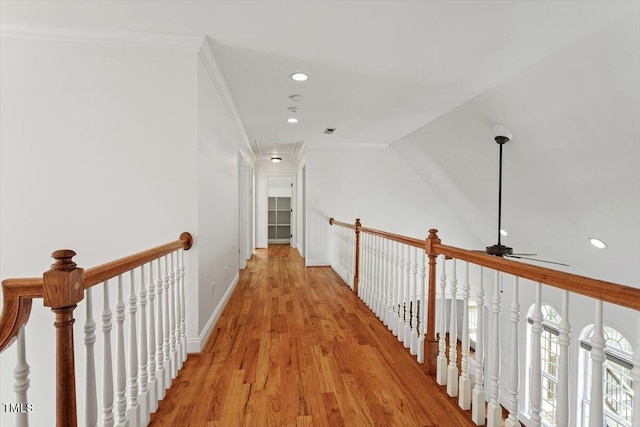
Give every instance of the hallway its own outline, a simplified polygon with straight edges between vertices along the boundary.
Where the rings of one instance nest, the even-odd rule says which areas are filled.
[[[245,270],[241,271],[238,284],[201,354],[190,355],[152,419],[151,426],[277,426],[286,425],[309,426],[455,426],[471,424],[438,389],[433,380],[425,375],[418,364],[387,329],[338,277],[329,267],[305,268],[303,259],[289,246],[277,245],[255,251]]]

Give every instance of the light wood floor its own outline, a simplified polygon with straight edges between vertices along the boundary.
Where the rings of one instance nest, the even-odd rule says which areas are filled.
[[[241,272],[238,284],[201,354],[190,355],[152,419],[151,426],[461,426],[472,425],[468,417],[458,412],[453,402],[440,391],[434,381],[423,373],[420,365],[330,268],[306,268],[298,253],[287,246],[273,246],[268,249],[257,250],[245,270]]]

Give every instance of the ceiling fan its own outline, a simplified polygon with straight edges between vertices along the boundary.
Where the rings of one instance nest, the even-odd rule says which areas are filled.
[[[542,260],[535,258],[529,258],[532,256],[536,256],[538,254],[528,253],[514,253],[513,248],[506,246],[501,243],[501,239],[502,231],[501,226],[502,184],[502,171],[503,145],[512,139],[512,133],[504,126],[498,124],[493,126],[493,130],[495,135],[495,140],[499,147],[499,175],[498,198],[498,243],[491,246],[487,246],[485,251],[477,251],[480,252],[485,252],[490,255],[509,258],[524,259],[548,263],[565,266],[570,266],[567,264],[550,261]]]

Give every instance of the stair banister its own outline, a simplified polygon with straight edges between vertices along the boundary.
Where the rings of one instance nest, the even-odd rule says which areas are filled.
[[[357,229],[364,241],[363,280],[364,291],[359,295],[377,315],[383,302],[379,299],[376,288],[380,284],[371,279],[369,270],[378,266],[370,241],[374,238],[394,243],[397,249],[390,258],[393,262],[391,281],[382,285],[392,287],[390,294],[400,299],[392,304],[392,312],[398,314],[397,329],[394,324],[389,328],[406,346],[406,335],[402,333],[407,309],[412,317],[411,304],[407,298],[403,274],[409,261],[404,259],[404,246],[423,248],[428,258],[428,281],[420,291],[427,295],[425,333],[419,336],[424,346],[423,359],[418,354],[418,361],[423,363],[425,371],[439,384],[452,390],[446,374],[447,368],[454,369],[456,355],[451,353],[448,359],[445,353],[445,336],[448,330],[454,339],[457,328],[446,325],[444,304],[436,308],[437,268],[441,273],[441,304],[452,287],[446,276],[445,264],[450,266],[458,260],[479,266],[482,277],[482,269],[491,269],[495,274],[493,296],[485,299],[481,277],[478,299],[481,312],[485,300],[489,313],[489,319],[477,319],[487,327],[488,336],[478,334],[479,351],[475,354],[480,358],[472,402],[472,418],[475,424],[497,426],[503,424],[501,403],[506,403],[510,412],[507,425],[518,425],[519,398],[524,394],[520,391],[518,363],[520,309],[517,292],[518,278],[524,278],[538,284],[536,290],[537,295],[536,310],[540,310],[540,287],[544,285],[562,290],[561,321],[558,327],[559,364],[556,423],[562,425],[578,421],[569,412],[569,347],[571,343],[571,327],[568,317],[570,292],[596,299],[596,329],[602,330],[602,302],[640,311],[640,289],[633,287],[506,259],[442,244],[436,229],[430,229],[427,239],[421,240],[388,232],[336,221],[332,217],[330,224],[345,227],[336,233]],[[511,332],[512,347],[508,359],[515,370],[507,377],[500,379],[500,330],[501,295],[503,282],[507,277],[513,278],[516,284],[510,310]],[[598,425],[602,417],[602,391],[599,367],[595,366],[589,418],[592,425]],[[632,425],[640,424],[640,368],[640,346],[633,352],[634,368],[631,374],[634,381],[634,407]],[[538,357],[535,377],[531,384],[531,425],[540,424],[540,361]],[[602,364],[602,348],[591,350],[594,365]],[[534,324],[539,339],[542,324],[540,313],[536,313]],[[508,380],[507,395],[498,395],[501,380]],[[441,323],[439,341],[436,332],[436,309]],[[486,414],[484,401],[490,403]],[[453,263],[445,263],[445,259],[452,259]],[[442,257],[438,266],[438,257]],[[640,326],[640,315],[637,320]]]
[[[160,257],[180,249],[188,250],[193,244],[192,236],[186,232],[181,234],[178,240],[85,270],[78,267],[72,259],[76,255],[74,251],[67,249],[57,250],[51,255],[55,260],[50,269],[38,278],[6,279],[2,281],[3,307],[0,317],[0,353],[9,347],[17,338],[22,327],[28,322],[34,298],[43,298],[43,304],[51,309],[55,313],[56,343],[56,426],[77,426],[73,325],[75,321],[73,313],[78,303],[84,299],[85,290],[130,271]],[[19,389],[21,394],[26,395],[26,390]],[[28,385],[28,377],[21,380]]]

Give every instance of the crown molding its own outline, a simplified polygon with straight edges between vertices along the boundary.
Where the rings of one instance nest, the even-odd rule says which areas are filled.
[[[0,36],[7,37],[64,42],[134,46],[139,47],[199,51],[204,36],[142,32],[122,30],[77,28],[44,26],[8,23],[0,25]]]
[[[256,159],[245,130],[216,59],[211,44],[206,36],[200,36],[115,30],[43,26],[14,23],[2,23],[0,27],[0,36],[4,37],[78,43],[134,46],[138,47],[183,50],[196,52],[203,61],[210,77],[222,99],[226,109],[243,140],[240,149],[251,162],[255,163]]]
[[[220,69],[210,42],[207,36],[203,38],[198,53],[204,64],[212,81],[221,97],[227,111],[234,123],[238,132],[241,136],[243,143],[240,149],[254,164],[257,160],[254,152],[251,147],[247,134],[225,80]]]

